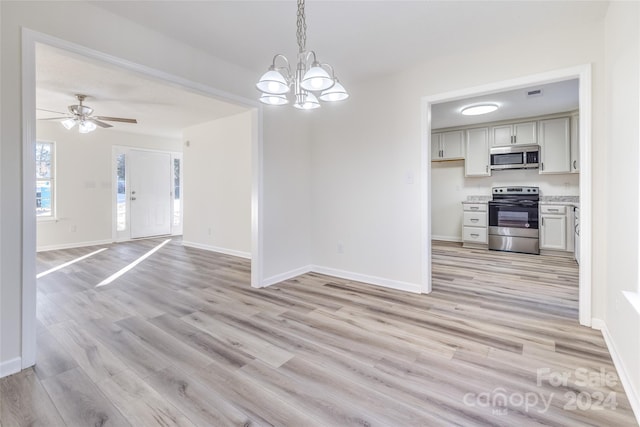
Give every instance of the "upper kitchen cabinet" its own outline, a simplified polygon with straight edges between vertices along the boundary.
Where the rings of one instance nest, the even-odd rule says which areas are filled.
[[[571,116],[570,148],[571,154],[571,161],[570,165],[571,173],[579,173],[580,169],[579,156],[579,115],[576,113]]]
[[[431,143],[431,157],[432,161],[457,160],[464,159],[464,133],[461,129],[456,131],[452,131],[432,134]]]
[[[534,145],[538,143],[537,141],[536,122],[526,122],[492,127],[491,130],[492,146],[526,145]]]
[[[540,166],[539,173],[544,174],[567,173],[571,172],[571,151],[570,128],[570,117],[542,120],[538,121],[539,131],[540,157]]]
[[[470,129],[466,130],[466,148],[465,171],[465,176],[469,177],[478,176],[490,176],[491,174],[489,164],[489,128],[486,127],[482,128]]]

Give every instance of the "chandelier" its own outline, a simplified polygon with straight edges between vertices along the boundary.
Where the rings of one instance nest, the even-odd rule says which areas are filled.
[[[273,59],[272,64],[256,85],[257,89],[262,92],[260,102],[270,105],[284,105],[290,103],[287,95],[293,91],[294,107],[300,109],[314,109],[320,107],[320,101],[330,102],[344,100],[350,96],[336,77],[332,65],[318,62],[315,51],[306,51],[306,37],[305,0],[297,0],[297,28],[298,60],[296,69],[294,74],[288,60],[283,54],[276,54]],[[281,60],[281,67],[275,64]]]

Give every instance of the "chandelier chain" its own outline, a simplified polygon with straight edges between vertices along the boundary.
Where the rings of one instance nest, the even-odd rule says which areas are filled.
[[[298,8],[297,9],[297,41],[299,49],[299,53],[302,53],[306,51],[306,31],[305,6],[305,0],[298,0],[297,3]]]

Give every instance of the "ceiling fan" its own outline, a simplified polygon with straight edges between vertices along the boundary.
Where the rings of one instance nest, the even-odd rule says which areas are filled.
[[[101,116],[92,116],[94,110],[90,107],[83,105],[83,101],[88,97],[86,95],[76,94],[75,96],[78,101],[78,105],[72,105],[68,106],[69,114],[62,117],[45,118],[40,120],[60,120],[62,125],[67,129],[72,129],[77,123],[80,133],[86,133],[94,131],[97,127],[109,128],[114,126],[105,122],[107,121],[129,123],[136,124],[138,120],[134,119],[113,117]],[[40,109],[38,110],[51,112],[59,114],[66,114],[60,112],[48,110]]]

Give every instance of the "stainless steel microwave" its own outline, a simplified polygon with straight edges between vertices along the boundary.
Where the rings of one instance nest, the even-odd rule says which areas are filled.
[[[490,149],[490,162],[492,170],[513,169],[537,169],[539,166],[539,145],[524,145],[522,146],[516,146],[494,147]]]

